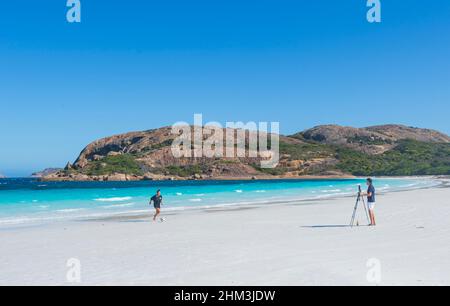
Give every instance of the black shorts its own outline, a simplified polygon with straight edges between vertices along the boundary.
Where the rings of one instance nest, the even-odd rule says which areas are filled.
[[[155,209],[159,209],[162,207],[159,205],[155,204],[154,207]]]

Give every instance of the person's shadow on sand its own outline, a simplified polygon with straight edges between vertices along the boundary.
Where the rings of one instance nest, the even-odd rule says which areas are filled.
[[[149,223],[152,221],[141,219],[137,219],[133,220],[124,220],[118,222],[125,223]]]
[[[310,226],[299,226],[302,228],[316,229],[327,228],[350,228],[353,226],[347,225],[314,225]],[[361,226],[364,227],[368,225],[366,225],[359,225],[360,228]],[[358,227],[358,226],[354,225],[353,227]]]

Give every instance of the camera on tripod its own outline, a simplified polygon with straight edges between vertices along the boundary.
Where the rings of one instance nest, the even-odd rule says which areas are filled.
[[[357,212],[359,203],[362,202],[363,204],[363,205],[367,219],[368,220],[369,220],[368,209],[365,202],[363,195],[362,188],[360,184],[358,184],[358,191],[356,203],[354,208],[352,218],[350,224],[351,227],[353,227],[355,222]]]

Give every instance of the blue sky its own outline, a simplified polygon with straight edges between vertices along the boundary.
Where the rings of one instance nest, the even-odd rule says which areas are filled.
[[[202,0],[126,1],[82,0],[82,24],[70,24],[65,21],[65,0],[25,1],[2,1],[0,9],[0,133],[2,146],[0,152],[0,172],[10,176],[21,176],[46,167],[64,166],[67,161],[73,161],[86,144],[98,138],[129,131],[150,129],[183,121],[192,122],[194,112],[203,113],[205,121],[279,121],[282,133],[289,134],[317,125],[331,123],[356,126],[393,123],[433,128],[450,134],[450,0],[418,1],[382,0],[382,24],[369,24],[366,20],[366,0],[269,1],[265,0]]]

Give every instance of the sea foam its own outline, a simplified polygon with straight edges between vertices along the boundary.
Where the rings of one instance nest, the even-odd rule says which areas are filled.
[[[132,197],[113,197],[111,198],[102,198],[94,199],[94,201],[103,202],[119,202],[128,201],[132,199]]]
[[[130,207],[135,205],[135,203],[124,203],[126,204],[122,204],[112,205],[104,206],[101,208],[108,209],[113,208],[117,208]]]

